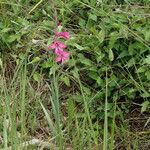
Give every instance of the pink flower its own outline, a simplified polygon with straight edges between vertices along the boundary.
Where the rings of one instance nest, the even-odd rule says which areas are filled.
[[[69,59],[69,52],[64,51],[65,48],[67,47],[63,42],[59,41],[53,41],[53,43],[47,47],[50,49],[54,49],[54,53],[56,54],[56,58],[55,60],[56,62],[60,62],[62,63],[67,60]],[[57,39],[62,38],[66,40],[70,38],[70,36],[69,32],[55,32],[55,35],[54,40]]]
[[[58,57],[54,60],[57,62],[59,62],[63,63],[65,61],[69,59],[69,52],[64,51],[60,50],[58,50],[56,54],[57,56]]]
[[[55,51],[54,51],[57,56],[58,54],[59,56],[60,52],[65,51],[61,48],[56,48]]]
[[[48,48],[53,49],[62,49],[67,47],[64,43],[59,41],[56,41],[52,43]]]
[[[69,32],[55,32],[55,36],[66,39],[69,39],[70,37],[70,36]]]

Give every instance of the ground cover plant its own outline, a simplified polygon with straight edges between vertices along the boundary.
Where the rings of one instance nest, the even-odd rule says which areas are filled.
[[[148,150],[150,146],[150,43],[150,0],[47,0],[0,0],[0,102],[0,148],[5,150],[10,149],[14,150],[23,149],[57,149],[80,150],[84,149],[95,150]]]

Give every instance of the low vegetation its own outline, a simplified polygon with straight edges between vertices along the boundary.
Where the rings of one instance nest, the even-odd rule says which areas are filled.
[[[84,0],[0,0],[0,101],[0,149],[8,150],[31,149],[53,149],[80,150],[84,149],[91,150],[148,150],[150,146],[150,51],[150,0]]]

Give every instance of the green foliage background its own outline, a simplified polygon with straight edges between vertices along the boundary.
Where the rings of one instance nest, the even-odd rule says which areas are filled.
[[[58,81],[60,84],[61,95],[65,95],[62,99],[67,99],[68,105],[71,105],[68,109],[70,116],[74,113],[70,107],[76,107],[73,105],[81,105],[82,109],[84,102],[82,93],[84,93],[88,104],[92,119],[100,122],[104,120],[104,108],[106,92],[106,86],[108,86],[108,115],[111,127],[113,115],[114,107],[116,107],[116,117],[121,117],[120,113],[125,115],[130,112],[132,104],[135,103],[139,105],[142,112],[149,112],[150,84],[150,7],[150,0],[104,0],[55,0],[54,3],[57,11],[58,19],[61,23],[64,31],[68,31],[71,35],[71,39],[65,43],[68,45],[68,50],[71,54],[70,60],[63,65],[56,64],[52,53],[45,50],[47,45],[51,43],[55,27],[55,23],[53,17],[54,11],[51,4],[51,1],[45,0],[40,1],[36,0],[26,1],[28,0],[5,0],[7,1],[0,0],[0,49],[1,59],[4,64],[11,63],[18,64],[27,53],[27,59],[28,75],[33,69],[37,70],[33,74],[33,80],[40,82],[42,77],[47,80],[51,77],[54,72],[59,75]],[[80,88],[77,82],[79,78],[82,86],[82,92],[79,90]],[[39,41],[37,45],[33,43],[33,39]],[[82,111],[78,115],[82,118]],[[106,77],[108,80],[108,85],[106,85]]]

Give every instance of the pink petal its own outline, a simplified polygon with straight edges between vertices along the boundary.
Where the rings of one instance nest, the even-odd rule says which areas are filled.
[[[69,53],[68,52],[64,52],[64,50],[61,56],[62,62],[69,59]]]
[[[64,63],[65,60],[66,62],[66,59],[62,58],[61,62]]]
[[[69,59],[69,52],[64,51],[60,50],[61,51],[58,51],[57,55],[56,53],[57,57],[55,61],[57,62],[60,62],[61,60],[62,63],[67,60]]]
[[[55,42],[58,48],[66,48],[67,47],[63,42],[57,41]]]
[[[62,64],[65,60],[66,62],[69,58],[69,55],[66,56],[68,57],[63,57],[61,61],[62,61]]]
[[[61,38],[68,39],[70,38],[70,36],[69,32],[56,32],[55,34],[56,36]]]
[[[60,41],[56,41],[54,42],[49,46],[47,47],[50,49],[54,49],[59,48],[60,49],[68,47],[62,42]]]
[[[62,61],[61,57],[57,57],[55,60],[55,62],[59,62]]]
[[[55,48],[55,51],[54,51],[56,55],[60,55],[63,50],[62,48]]]
[[[49,46],[47,47],[50,49],[55,49],[56,45],[57,44],[53,43]]]
[[[64,58],[68,59],[69,57],[69,52],[62,51],[64,52],[62,54]]]

